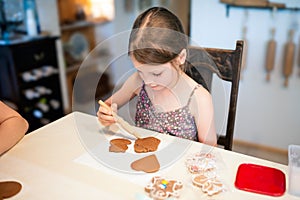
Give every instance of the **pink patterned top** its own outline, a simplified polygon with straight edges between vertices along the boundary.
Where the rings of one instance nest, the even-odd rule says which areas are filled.
[[[197,133],[197,129],[194,117],[192,115],[189,109],[189,105],[191,101],[191,98],[195,90],[201,85],[198,85],[194,88],[189,97],[187,105],[184,106],[173,111],[163,112],[158,112],[153,105],[145,89],[145,85],[143,85],[139,94],[137,103],[136,107],[137,107],[135,119],[136,126],[156,131],[162,133],[168,134],[191,140],[198,141]]]

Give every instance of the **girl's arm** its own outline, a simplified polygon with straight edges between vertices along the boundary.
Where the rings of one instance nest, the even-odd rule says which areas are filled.
[[[201,142],[209,145],[216,146],[217,144],[217,139],[214,120],[214,111],[212,99],[211,94],[204,88],[203,87],[199,87],[195,92],[194,96],[193,96],[191,105],[196,109],[191,109],[192,113],[195,118],[196,123],[198,132],[198,136],[199,142]]]
[[[112,107],[115,112],[118,108],[116,107],[121,107],[129,101],[136,95],[137,95],[143,83],[138,73],[135,73],[129,77],[122,86],[122,87],[104,102],[108,105]],[[107,126],[111,125],[111,124],[115,123],[115,121],[110,110],[105,109],[103,106],[100,106],[98,111],[97,113],[98,119],[102,125]]]
[[[16,144],[25,134],[28,129],[28,122],[18,113],[0,101],[0,155],[8,150]]]

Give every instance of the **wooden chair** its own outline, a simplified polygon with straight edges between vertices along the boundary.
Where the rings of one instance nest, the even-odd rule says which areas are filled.
[[[242,58],[244,43],[245,42],[240,40],[236,42],[236,46],[235,50],[212,48],[202,48],[194,46],[190,46],[188,50],[189,55],[187,60],[189,65],[191,65],[189,70],[186,73],[190,76],[196,81],[201,84],[207,89],[211,92],[212,77],[218,77],[225,81],[231,82],[231,86],[227,119],[226,133],[224,134],[217,133],[219,137],[218,140],[218,145],[223,146],[227,150],[232,150],[233,137],[236,113],[238,93],[240,77],[242,62]],[[218,76],[213,76],[214,73]]]

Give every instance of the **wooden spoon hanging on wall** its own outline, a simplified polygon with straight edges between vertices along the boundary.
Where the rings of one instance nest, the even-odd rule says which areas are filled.
[[[247,34],[247,28],[245,25],[243,28],[243,36],[244,46],[242,58],[242,64],[241,69],[242,73],[241,75],[241,79],[243,79],[243,74],[246,68],[247,57],[248,51],[248,42],[246,34]]]
[[[270,81],[270,74],[274,67],[275,60],[276,46],[276,42],[274,38],[275,34],[275,28],[272,28],[271,33],[272,37],[271,38],[268,42],[267,47],[266,64],[266,69],[267,73],[266,78],[267,81]]]
[[[266,79],[268,81],[270,81],[270,74],[271,72],[274,68],[275,63],[276,47],[275,35],[276,29],[275,30],[276,22],[277,7],[273,7],[271,15],[273,26],[271,30],[271,39],[268,41],[267,46],[267,51],[265,67],[267,72]]]
[[[283,72],[285,79],[284,86],[287,87],[288,85],[288,79],[291,74],[292,74],[294,62],[295,50],[295,45],[293,41],[294,34],[294,30],[292,28],[289,32],[289,39],[287,43],[285,44],[284,61],[284,65]]]
[[[245,9],[244,14],[243,24],[242,33],[242,39],[244,42],[244,46],[242,58],[241,75],[241,77],[239,78],[243,79],[244,72],[246,68],[247,57],[248,51],[248,42],[247,35],[248,27],[247,29],[248,15],[249,17],[248,11],[249,10]]]
[[[299,44],[298,49],[298,70],[299,70],[298,74],[300,77],[300,36],[299,39],[298,46]]]

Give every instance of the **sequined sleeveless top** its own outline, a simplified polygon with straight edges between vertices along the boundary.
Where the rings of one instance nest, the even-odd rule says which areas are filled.
[[[162,133],[168,134],[191,140],[198,141],[197,133],[197,129],[194,117],[192,115],[189,109],[189,105],[191,101],[191,97],[193,96],[194,92],[200,85],[198,85],[194,88],[189,97],[188,101],[186,105],[173,111],[163,112],[158,112],[153,105],[145,89],[145,85],[143,85],[139,94],[136,107],[136,111],[135,120],[136,126],[156,131]]]

